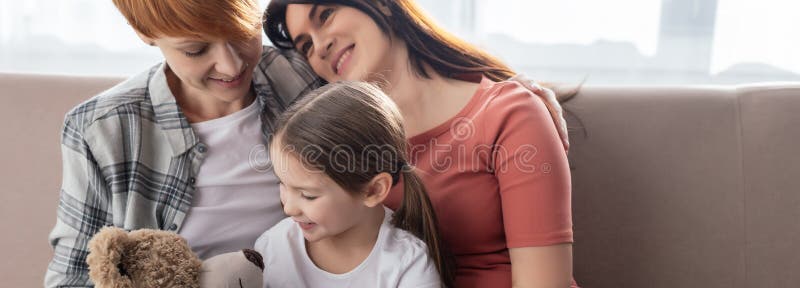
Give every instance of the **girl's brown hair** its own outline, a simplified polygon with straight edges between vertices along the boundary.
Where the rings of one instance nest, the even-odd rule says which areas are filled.
[[[434,262],[445,285],[449,287],[452,283],[454,268],[450,259],[444,251],[437,227],[437,219],[425,187],[418,176],[408,164],[407,144],[400,113],[394,102],[377,87],[364,82],[336,82],[315,90],[291,106],[279,119],[270,144],[281,147],[272,147],[273,151],[287,151],[296,155],[307,168],[322,171],[345,190],[355,194],[361,193],[372,179],[380,173],[392,174],[394,185],[402,177],[404,188],[403,200],[392,218],[392,224],[401,229],[408,231],[426,243],[429,255]]]
[[[138,32],[150,38],[157,38],[162,36],[203,38],[210,37],[240,41],[246,41],[259,35],[262,22],[260,10],[257,0],[235,0],[217,1],[195,0],[113,0],[114,4],[132,27]]]

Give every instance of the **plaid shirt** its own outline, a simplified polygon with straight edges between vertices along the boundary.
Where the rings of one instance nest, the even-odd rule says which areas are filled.
[[[147,228],[176,231],[180,228],[192,202],[195,180],[207,148],[199,141],[168,87],[165,72],[166,64],[162,63],[80,104],[66,115],[62,135],[63,176],[56,224],[49,237],[55,252],[45,278],[45,287],[91,287],[86,260],[88,240],[102,227],[112,225],[129,230]],[[293,52],[284,52],[265,45],[260,63],[254,73],[253,84],[262,113],[261,117],[264,136],[270,135],[276,117],[297,97],[319,86],[321,82],[301,57]]]

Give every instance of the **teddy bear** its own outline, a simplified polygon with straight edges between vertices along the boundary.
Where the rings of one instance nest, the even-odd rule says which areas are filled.
[[[217,255],[202,262],[192,251],[185,239],[173,232],[150,229],[142,229],[129,232],[116,227],[105,227],[92,237],[88,245],[89,251],[87,262],[89,266],[89,276],[97,288],[139,288],[172,287],[205,288],[229,287],[254,288],[262,286],[264,264],[261,255],[257,252],[249,249]]]

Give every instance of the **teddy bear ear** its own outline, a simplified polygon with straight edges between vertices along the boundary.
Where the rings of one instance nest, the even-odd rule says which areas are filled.
[[[90,278],[95,284],[97,288],[110,287],[132,287],[132,283],[129,277],[120,272],[121,261],[125,252],[126,244],[128,240],[128,234],[125,230],[115,227],[105,227],[93,236],[88,245],[89,253],[86,260],[89,267],[89,274]]]
[[[249,249],[242,249],[243,253],[244,253],[247,260],[251,262],[257,266],[263,271],[265,267],[263,262],[263,258],[261,254],[259,252]]]

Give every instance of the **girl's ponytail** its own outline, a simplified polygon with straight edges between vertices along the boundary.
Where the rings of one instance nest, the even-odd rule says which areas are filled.
[[[451,256],[444,250],[443,243],[437,228],[437,218],[425,187],[418,175],[414,172],[412,168],[406,164],[402,166],[398,173],[402,174],[404,189],[403,199],[400,206],[395,212],[392,220],[392,224],[401,229],[408,231],[417,237],[423,240],[427,246],[429,257],[434,261],[443,283],[445,287],[452,287],[455,274],[455,264]]]

